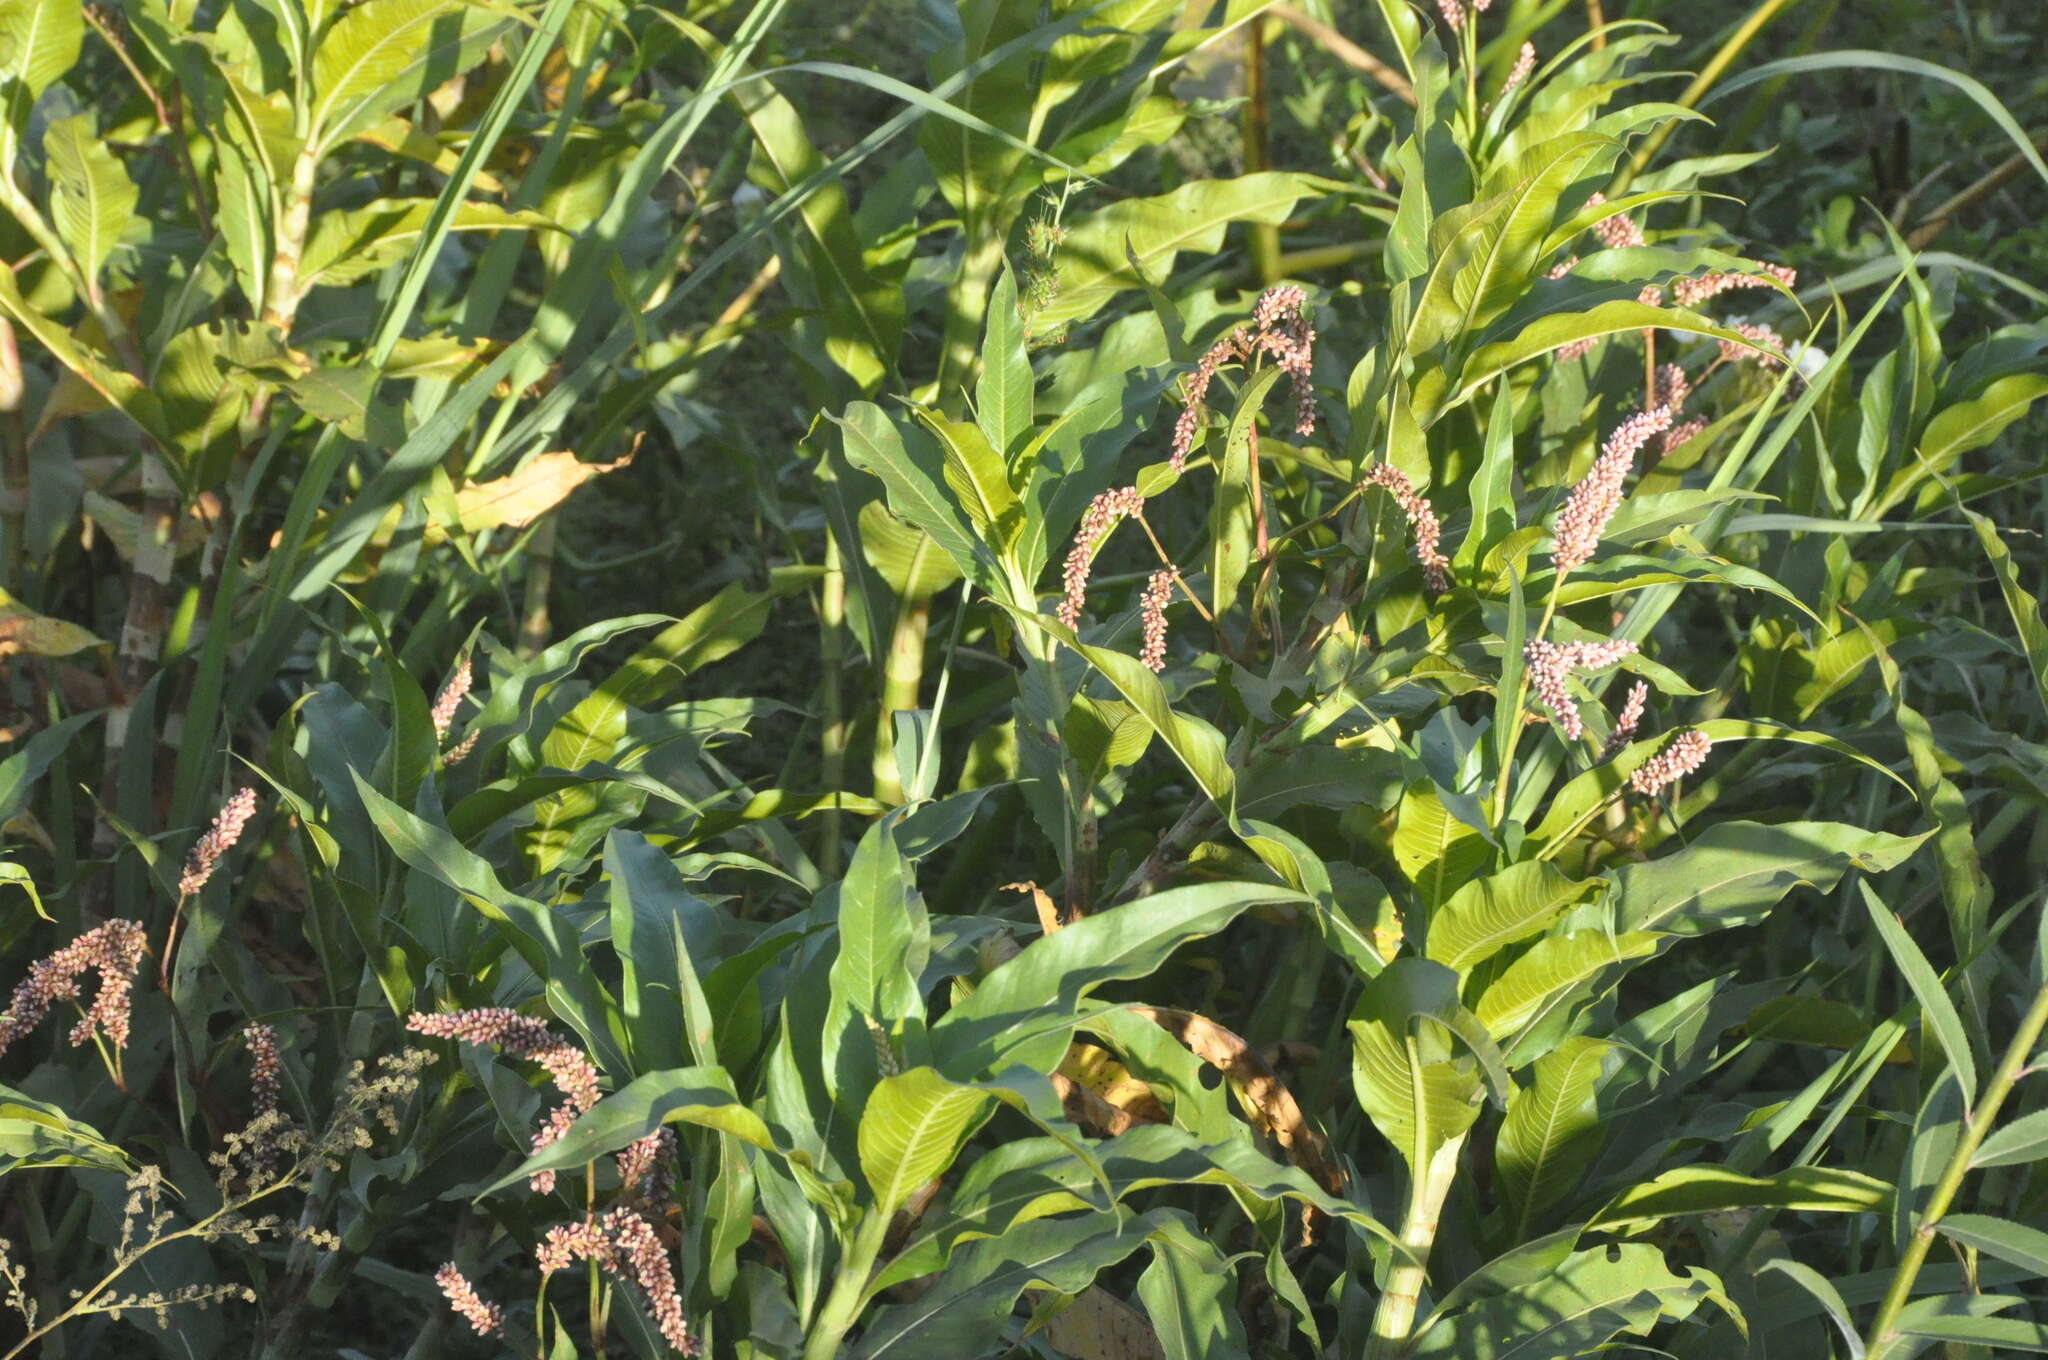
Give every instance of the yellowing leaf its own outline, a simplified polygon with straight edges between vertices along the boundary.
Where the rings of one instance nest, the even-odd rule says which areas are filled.
[[[456,493],[455,503],[462,530],[470,532],[498,526],[525,527],[556,507],[585,482],[631,463],[639,442],[620,459],[607,463],[582,463],[572,450],[542,452],[505,477],[464,486]],[[445,538],[446,530],[431,525],[426,536],[429,544]]]
[[[67,656],[90,648],[110,645],[88,630],[75,624],[43,615],[22,605],[4,590],[0,590],[0,658],[18,652],[45,657]]]

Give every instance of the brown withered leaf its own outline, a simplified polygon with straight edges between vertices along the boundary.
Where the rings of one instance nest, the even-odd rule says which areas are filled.
[[[1322,1135],[1309,1124],[1294,1097],[1272,1067],[1236,1033],[1200,1015],[1185,1011],[1133,1006],[1132,1013],[1151,1019],[1176,1037],[1197,1056],[1220,1071],[1231,1084],[1261,1132],[1277,1141],[1291,1160],[1331,1193],[1341,1192],[1343,1181]]]
[[[1023,881],[1002,885],[1001,891],[1026,892],[1030,894],[1044,934],[1049,935],[1059,930],[1062,924],[1058,910],[1049,894],[1033,881]]]
[[[471,532],[494,526],[525,527],[552,510],[586,481],[628,465],[637,453],[641,439],[637,436],[633,445],[620,459],[607,463],[585,463],[569,450],[548,451],[531,458],[509,475],[485,482],[467,484],[456,491],[455,502],[463,530]],[[427,537],[432,542],[437,535],[430,531]]]

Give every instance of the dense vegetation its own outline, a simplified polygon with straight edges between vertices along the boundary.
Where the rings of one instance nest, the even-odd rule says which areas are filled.
[[[838,7],[787,0],[0,0],[0,1180],[0,1355],[941,1357],[1975,1357],[2048,1352],[2048,623],[2042,617],[2048,256],[2047,18],[2028,5],[1627,0],[993,0]]]

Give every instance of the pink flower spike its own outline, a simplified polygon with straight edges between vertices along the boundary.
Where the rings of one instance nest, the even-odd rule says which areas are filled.
[[[75,1001],[80,994],[78,977],[90,969],[98,973],[99,993],[69,1034],[70,1045],[82,1046],[97,1030],[117,1049],[125,1048],[131,1029],[131,996],[133,976],[147,948],[146,936],[139,922],[118,918],[106,922],[31,965],[27,976],[14,989],[6,1013],[0,1016],[0,1054],[33,1029],[58,1001]]]
[[[1057,617],[1069,628],[1077,628],[1086,600],[1086,591],[1094,557],[1107,537],[1124,518],[1142,513],[1145,501],[1134,486],[1105,490],[1093,499],[1084,514],[1063,569],[1064,598],[1057,610]]]
[[[1631,775],[1630,786],[1636,792],[1647,797],[1655,796],[1678,780],[1695,772],[1703,763],[1712,747],[1711,739],[1694,728],[1682,733],[1664,750],[1640,767]]]
[[[503,1324],[503,1308],[483,1300],[454,1262],[447,1262],[438,1269],[434,1278],[453,1310],[468,1321],[478,1336],[488,1335],[499,1331]]]
[[[244,787],[232,796],[223,806],[208,830],[193,847],[177,888],[180,897],[196,896],[211,878],[223,856],[237,843],[256,808],[257,795],[253,787]]]
[[[1165,664],[1167,627],[1166,608],[1170,601],[1174,576],[1172,571],[1163,569],[1153,573],[1141,598],[1140,612],[1143,634],[1143,643],[1140,655],[1141,662],[1156,673],[1164,672]]]
[[[1582,714],[1570,693],[1568,681],[1572,671],[1605,669],[1636,651],[1636,644],[1623,638],[1599,643],[1532,641],[1525,645],[1524,656],[1530,686],[1537,698],[1554,715],[1556,727],[1566,739],[1577,742],[1584,734]]]
[[[268,1024],[252,1022],[244,1027],[243,1038],[252,1060],[251,1083],[253,1113],[258,1117],[276,1112],[279,1107],[282,1078],[282,1064],[275,1030]]]
[[[450,731],[462,701],[470,691],[473,681],[473,666],[466,656],[446,681],[430,710],[430,718],[438,740],[445,741]]]
[[[1648,688],[1647,682],[1639,679],[1632,686],[1623,708],[1603,748],[1600,759],[1606,760],[1628,744],[1640,723],[1645,707]]]
[[[1505,81],[1499,97],[1503,99],[1522,84],[1533,71],[1537,58],[1536,48],[1533,42],[1524,41],[1519,50],[1516,62]]]
[[[1450,588],[1449,561],[1440,551],[1441,524],[1429,501],[1418,494],[1407,475],[1391,464],[1383,462],[1374,466],[1364,480],[1388,491],[1406,516],[1414,540],[1413,553],[1423,572],[1426,586],[1434,594],[1442,594]]]
[[[1593,467],[1568,496],[1556,519],[1554,561],[1560,575],[1590,561],[1606,528],[1622,502],[1622,488],[1638,452],[1651,437],[1669,427],[1673,417],[1669,407],[1660,406],[1630,416],[1609,437]]]

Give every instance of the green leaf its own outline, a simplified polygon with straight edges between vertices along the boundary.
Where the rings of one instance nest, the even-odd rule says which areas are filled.
[[[2018,631],[2034,681],[2036,694],[2044,708],[2048,708],[2048,623],[2044,623],[2040,602],[2021,585],[2017,566],[1991,522],[1981,515],[1965,510],[1966,514],[1997,574],[2004,599]]]
[[[2048,1110],[2042,1110],[2019,1118],[1989,1134],[1980,1145],[1971,1162],[1972,1169],[2025,1164],[2048,1157]]]
[[[553,725],[539,746],[543,765],[571,772],[597,762],[616,763],[632,712],[666,698],[687,675],[734,652],[759,635],[775,600],[802,584],[792,577],[758,593],[735,583],[646,643],[625,663]],[[599,808],[600,793],[587,786],[564,789],[536,802],[533,823],[522,831],[522,843],[538,871],[555,867],[566,852],[576,823]]]
[[[429,823],[388,799],[356,770],[348,771],[373,825],[403,862],[453,889],[498,926],[534,973],[545,981],[554,1012],[575,1028],[604,1068],[617,1071],[625,1064],[608,1026],[609,1001],[585,958],[572,919],[503,887],[488,862],[461,845],[446,828]]]
[[[1859,883],[1866,909],[1885,945],[1920,1004],[1926,1020],[1948,1060],[1968,1109],[1978,1088],[1976,1065],[1967,1032],[1937,973],[1898,918],[1886,908],[1867,882]]]
[[[1541,932],[1566,909],[1597,886],[1593,881],[1573,880],[1549,861],[1517,863],[1495,874],[1466,883],[1442,903],[1430,917],[1426,956],[1463,974],[1505,946]]]
[[[1146,976],[1182,944],[1217,932],[1253,905],[1307,903],[1306,895],[1269,884],[1221,882],[1173,888],[1091,916],[1037,940],[989,974],[971,993],[957,1003],[931,1031],[932,1051],[941,1070],[966,1081],[1017,1063],[1049,1071],[1067,1047],[1065,1032],[1078,1022],[1080,1003],[1092,989],[1108,981]]]
[[[1673,331],[1736,343],[1747,349],[1756,348],[1751,340],[1696,313],[1679,308],[1653,307],[1628,298],[1605,302],[1583,312],[1547,315],[1534,320],[1509,338],[1484,344],[1471,353],[1456,372],[1427,371],[1417,381],[1414,398],[1416,415],[1426,426],[1505,371],[1576,341],[1649,329]]]
[[[1046,330],[1090,316],[1118,292],[1142,287],[1140,273],[1159,277],[1170,273],[1175,256],[1183,249],[1211,255],[1221,248],[1228,225],[1238,221],[1276,224],[1284,220],[1299,200],[1314,192],[1318,182],[1310,176],[1280,172],[1263,172],[1225,180],[1196,180],[1162,196],[1118,201],[1074,223],[1055,260],[1062,288],[1055,302],[1033,316],[1034,328]]]
[[[1366,981],[1348,1024],[1354,1043],[1353,1085],[1360,1103],[1381,1134],[1396,1147],[1415,1175],[1423,1174],[1439,1147],[1466,1134],[1479,1114],[1482,1082],[1474,1063],[1454,1056],[1447,1029],[1460,1010],[1457,975],[1438,963],[1412,958],[1400,958]]]
[[[853,1360],[918,1360],[922,1357],[972,1355],[998,1333],[1023,1290],[1035,1286],[1070,1294],[1080,1293],[1099,1271],[1119,1262],[1145,1244],[1168,1211],[1137,1217],[1119,1212],[1029,1223],[998,1238],[975,1242],[962,1249],[933,1287],[914,1301],[881,1308],[866,1319],[859,1342],[847,1352]]]
[[[133,1169],[128,1156],[90,1125],[74,1119],[59,1107],[36,1100],[10,1086],[0,1085],[0,1177],[35,1168],[75,1166],[125,1173]]]
[[[1005,459],[1016,452],[1032,429],[1034,418],[1034,375],[1027,350],[1014,273],[1006,266],[997,282],[989,302],[981,354],[982,363],[975,390],[976,418],[988,441]]]
[[[463,0],[366,0],[344,12],[320,41],[313,63],[313,91],[307,123],[321,146],[331,146],[373,124],[386,113],[421,97],[478,62],[509,21],[495,17],[490,8]]]
[[[873,392],[895,368],[905,323],[903,290],[873,270],[863,250],[843,183],[832,179],[802,196],[795,213],[803,235],[794,238],[823,308],[825,353],[865,392]],[[730,98],[746,119],[757,143],[750,178],[773,196],[784,194],[825,164],[797,109],[764,79],[733,86]],[[717,42],[688,24],[707,53],[719,50]]]
[[[140,194],[123,165],[96,131],[92,114],[80,114],[52,122],[44,134],[44,148],[50,183],[50,212],[53,223],[90,287],[97,290],[102,269],[122,235],[133,221]]]
[[[924,1008],[917,984],[930,950],[929,924],[908,863],[899,850],[892,826],[879,821],[864,834],[838,892],[839,950],[829,973],[834,997],[885,1028],[907,1016],[922,1016]]]
[[[2011,1221],[1979,1214],[1950,1214],[1936,1224],[1940,1232],[1956,1241],[2022,1267],[2038,1277],[2048,1277],[2048,1232]]]
[[[1579,930],[1541,939],[1511,964],[1480,996],[1476,1009],[1479,1020],[1495,1038],[1503,1038],[1531,1024],[1613,965],[1652,955],[1663,936],[1652,932],[1631,932],[1613,936],[1602,930]]]
[[[1413,1360],[1567,1360],[1608,1350],[1607,1342],[1623,1332],[1645,1337],[1661,1318],[1684,1319],[1704,1300],[1721,1293],[1720,1282],[1708,1272],[1692,1267],[1683,1276],[1673,1272],[1657,1249],[1642,1243],[1577,1251],[1540,1279],[1509,1289],[1430,1323],[1405,1353]]]
[[[1490,857],[1491,847],[1479,832],[1450,813],[1434,789],[1424,782],[1412,785],[1402,794],[1392,846],[1394,858],[1425,906],[1433,907],[1447,900]]]
[[[1865,1349],[1849,1307],[1833,1283],[1812,1268],[1794,1260],[1780,1257],[1766,1261],[1757,1269],[1760,1275],[1766,1271],[1775,1271],[1785,1274],[1808,1292],[1819,1303],[1842,1334],[1848,1360],[1864,1360]]]
[[[1121,694],[1181,761],[1203,792],[1220,806],[1227,806],[1235,778],[1227,757],[1227,745],[1221,733],[1203,719],[1174,710],[1161,680],[1134,656],[1082,643],[1070,629],[1050,618],[1029,615],[1032,626],[1040,627],[1089,661]]]
[[[922,407],[914,409],[918,418],[938,440],[944,456],[943,478],[969,519],[1002,551],[1021,521],[1021,502],[1009,480],[1004,459],[977,425],[950,421]]]
[[[1600,1150],[1603,1130],[1596,1092],[1614,1045],[1583,1036],[1572,1036],[1531,1065],[1532,1085],[1519,1089],[1511,1099],[1495,1145],[1495,1163],[1504,1194],[1504,1203],[1517,1240],[1523,1239],[1538,1216],[1580,1189],[1580,1179]]]
[[[513,1170],[485,1187],[479,1196],[493,1194],[542,1171],[576,1167],[623,1148],[673,1122],[714,1129],[771,1152],[779,1151],[765,1122],[736,1097],[730,1076],[719,1066],[697,1066],[647,1073],[585,1111],[557,1141],[533,1154]]]
[[[1139,1278],[1136,1292],[1151,1321],[1153,1333],[1167,1360],[1207,1360],[1211,1357],[1250,1355],[1249,1343],[1238,1311],[1236,1293],[1229,1263],[1210,1237],[1193,1229],[1190,1220],[1183,1217],[1168,1220],[1152,1240],[1153,1261]]]
[[[862,1173],[868,1181],[876,1212],[889,1215],[906,1203],[917,1190],[949,1167],[965,1141],[988,1116],[993,1097],[979,1088],[950,1081],[931,1067],[920,1067],[882,1079],[869,1095],[859,1123],[858,1144]]]
[[[1760,921],[1794,887],[1804,885],[1826,892],[1851,868],[1875,875],[1898,865],[1914,852],[1927,836],[1902,837],[1830,822],[1757,823],[1737,821],[1710,826],[1679,851],[1650,862],[1624,865],[1617,874],[1616,919],[1621,928],[1691,935]]]
[[[1675,1169],[1618,1194],[1587,1226],[1592,1231],[1613,1230],[1640,1231],[1673,1216],[1756,1208],[1771,1208],[1834,1213],[1889,1213],[1894,1189],[1890,1183],[1857,1171],[1811,1166],[1795,1166],[1765,1177],[1752,1177],[1713,1164],[1694,1164]]]
[[[1218,483],[1212,504],[1210,523],[1210,586],[1212,611],[1220,618],[1233,606],[1239,586],[1250,564],[1254,545],[1254,493],[1251,484],[1250,447],[1263,401],[1283,372],[1276,365],[1261,372],[1245,385],[1231,419],[1223,449],[1217,463]]]
[[[17,126],[25,122],[28,109],[43,92],[76,64],[81,51],[85,26],[82,7],[77,0],[0,0],[0,75],[18,82],[25,97],[10,118]]]
[[[674,863],[641,834],[615,829],[606,838],[603,867],[610,886],[611,944],[621,966],[620,1004],[635,1064],[643,1070],[684,1066],[691,1052],[705,1065],[719,1062],[713,1019],[698,973],[692,934],[702,946],[719,923],[711,908],[688,891]]]
[[[361,279],[405,258],[435,219],[436,199],[377,199],[356,208],[326,212],[315,219],[308,234],[299,271],[300,288],[341,285]],[[443,216],[446,231],[564,230],[548,216],[531,210],[509,211],[486,202],[464,203]]]
[[[1893,1360],[1920,1353],[1931,1342],[1943,1342],[1961,1346],[1987,1348],[1988,1354],[2048,1353],[2048,1324],[2019,1319],[1991,1317],[1982,1314],[2025,1305],[2024,1299],[2014,1296],[1978,1294],[1919,1299],[1902,1311],[1894,1331],[1908,1341],[1881,1346],[1872,1360]]]
[[[1955,86],[1986,112],[2041,177],[2048,181],[2048,165],[2034,148],[2033,140],[1988,88],[1970,76],[1921,59],[1868,49],[1844,49],[1764,63],[1720,83],[1709,98],[1723,98],[1753,84],[1811,71],[1845,69],[1859,73],[1861,79],[1868,80],[1871,71],[1887,71],[1918,76]]]
[[[1418,356],[1470,335],[1501,314],[1522,294],[1534,273],[1560,197],[1592,159],[1619,146],[1611,137],[1582,132],[1547,140],[1522,153],[1497,173],[1512,186],[1485,200],[1452,208],[1432,226],[1430,236],[1434,263],[1415,308],[1407,336],[1407,350]]]
[[[991,550],[971,530],[954,498],[941,488],[942,471],[927,468],[910,454],[900,433],[879,406],[858,401],[848,406],[844,416],[829,416],[842,431],[847,462],[879,479],[887,492],[889,507],[902,519],[930,536],[968,579],[987,589],[996,589],[1001,582]]]

